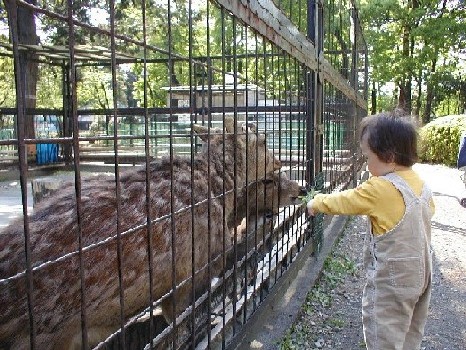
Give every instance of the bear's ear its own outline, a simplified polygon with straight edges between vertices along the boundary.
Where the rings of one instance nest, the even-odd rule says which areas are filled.
[[[226,117],[224,121],[224,129],[226,133],[234,133],[235,131],[234,118],[230,117]]]
[[[219,128],[215,127],[216,128],[211,127],[210,129],[206,126],[205,125],[193,124],[192,128],[194,133],[201,138],[202,141],[207,142],[208,138],[213,136],[215,135],[222,134],[223,130]]]
[[[194,133],[198,135],[204,142],[206,142],[208,138],[208,128],[205,126],[197,124],[193,124],[192,128]]]
[[[248,128],[250,129],[248,131],[251,133],[256,133],[256,124],[254,123],[249,122],[247,123],[243,123],[242,126],[242,131],[245,132],[246,132]]]

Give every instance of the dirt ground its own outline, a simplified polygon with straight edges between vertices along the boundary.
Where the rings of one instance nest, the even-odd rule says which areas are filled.
[[[430,186],[433,192],[436,206],[436,212],[432,220],[432,245],[434,253],[434,275],[432,297],[429,316],[421,348],[425,350],[457,350],[466,349],[466,209],[460,205],[459,200],[466,197],[466,188],[459,176],[464,173],[456,169],[438,165],[416,164],[415,168]],[[364,283],[364,272],[361,265],[362,259],[362,248],[365,232],[365,218],[354,217],[349,222],[332,254],[333,263],[324,268],[322,276],[308,295],[306,303],[302,308],[300,315],[280,345],[280,349],[365,349],[362,331],[361,312],[361,296]],[[345,273],[341,276],[330,267],[339,265],[345,268]]]

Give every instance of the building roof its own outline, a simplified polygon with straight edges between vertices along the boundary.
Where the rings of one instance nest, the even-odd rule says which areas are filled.
[[[233,90],[240,91],[264,91],[264,89],[254,84],[224,84],[226,85],[220,84],[215,84],[209,85],[205,85],[189,86],[190,85],[178,86],[174,86],[162,87],[161,89],[168,91],[177,92],[201,91],[206,91],[210,89],[212,91],[235,91]]]
[[[38,58],[46,59],[58,63],[62,63],[70,60],[70,50],[68,46],[58,45],[47,45],[43,44],[39,45],[19,44],[18,47],[20,51],[28,51],[32,52],[38,56]],[[111,63],[112,53],[110,49],[102,46],[76,45],[74,48],[74,57],[77,62],[94,63]],[[136,57],[120,52],[115,52],[116,61],[133,62],[138,60]],[[12,44],[0,41],[0,54],[11,56],[13,49]]]

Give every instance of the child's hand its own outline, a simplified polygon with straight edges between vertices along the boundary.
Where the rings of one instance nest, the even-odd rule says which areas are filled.
[[[306,206],[307,208],[308,213],[312,216],[314,216],[316,213],[312,207],[313,205],[313,199],[311,199],[307,204]]]
[[[312,208],[313,199],[315,195],[320,193],[320,191],[316,191],[313,186],[305,196],[301,197],[301,201],[302,199],[303,203],[306,203],[308,213],[312,216],[314,216],[316,213]]]

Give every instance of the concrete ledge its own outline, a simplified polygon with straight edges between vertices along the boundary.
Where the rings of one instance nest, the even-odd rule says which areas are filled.
[[[294,322],[298,316],[301,308],[309,291],[322,271],[324,261],[331,251],[337,239],[342,233],[348,218],[347,216],[334,216],[329,225],[325,228],[322,247],[317,257],[312,256],[313,247],[310,243],[299,255],[285,275],[279,280],[263,303],[239,333],[235,337],[227,349],[250,349],[275,350],[289,328]]]

